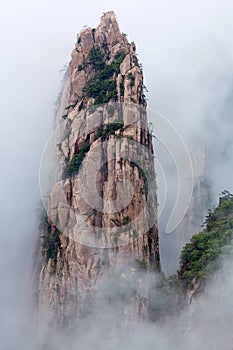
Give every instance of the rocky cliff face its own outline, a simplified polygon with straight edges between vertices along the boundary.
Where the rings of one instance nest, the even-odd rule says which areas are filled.
[[[148,318],[148,301],[141,292],[143,282],[140,277],[134,278],[139,270],[160,269],[158,242],[156,188],[152,139],[148,128],[145,97],[143,93],[143,74],[137,58],[135,43],[128,43],[126,35],[121,33],[113,11],[104,14],[97,29],[86,28],[78,35],[77,42],[72,54],[69,70],[65,78],[56,117],[56,123],[59,127],[59,139],[57,149],[59,160],[56,176],[47,204],[47,213],[40,224],[41,248],[41,261],[37,302],[40,323],[58,328],[65,328],[76,319],[85,315],[99,286],[104,284],[109,277],[123,280],[126,284],[133,280],[133,287],[123,309],[126,318]]]

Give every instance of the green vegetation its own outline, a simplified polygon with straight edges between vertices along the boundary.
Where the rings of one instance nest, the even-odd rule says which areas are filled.
[[[52,261],[56,266],[57,260],[57,255],[61,247],[60,237],[61,233],[55,226],[51,224],[48,218],[46,217],[43,224],[43,228],[44,234],[40,237],[43,239],[42,246],[42,253],[43,257],[45,257],[47,263],[50,259],[52,259]],[[42,229],[42,224],[41,227]]]
[[[93,97],[95,100],[95,104],[98,104],[107,103],[111,100],[115,101],[117,97],[116,84],[115,80],[109,79],[102,80],[98,78],[91,78],[87,83],[83,90],[83,91],[86,95],[88,98]]]
[[[113,122],[106,125],[103,125],[98,128],[98,131],[96,136],[95,139],[101,138],[102,141],[106,140],[110,135],[114,135],[117,130],[119,130],[122,132],[124,129],[124,122],[120,120],[117,120]]]
[[[131,222],[131,218],[128,216],[124,217],[123,216],[122,223],[119,219],[113,218],[111,220],[115,225],[119,227],[125,225],[129,224]]]
[[[131,89],[133,87],[135,82],[135,78],[132,73],[128,73],[127,76],[127,77],[130,81],[130,83]]]
[[[92,66],[95,70],[102,70],[104,68],[105,64],[103,60],[104,58],[104,54],[99,50],[101,49],[92,48],[88,56],[88,59],[87,64]]]
[[[106,64],[104,60],[104,55],[99,48],[92,48],[88,57],[87,65],[91,66],[95,71],[95,76],[88,81],[83,90],[84,96],[95,99],[95,104],[107,103],[111,100],[117,101],[116,81],[116,77],[120,71],[120,65],[123,61],[126,55],[125,53],[118,53],[115,57],[113,62],[109,65]]]
[[[209,211],[205,221],[206,229],[202,232],[198,233],[191,238],[190,242],[186,244],[181,253],[180,262],[180,269],[178,273],[180,279],[184,281],[187,284],[191,283],[194,278],[206,279],[210,275],[219,267],[223,258],[233,256],[233,195],[226,191],[221,194],[219,205],[213,212]]]
[[[122,220],[123,225],[126,225],[131,222],[131,218],[128,216],[124,217],[123,218],[123,222]]]
[[[79,149],[77,154],[74,155],[70,162],[65,169],[63,173],[63,177],[64,179],[73,175],[77,174],[84,159],[86,155],[89,151],[90,150],[90,146],[88,143],[84,143]],[[122,120],[116,120],[112,123],[111,123],[99,127],[97,133],[95,137],[95,140],[101,138],[102,141],[106,140],[110,135],[114,135],[117,130],[123,131],[125,129],[123,128],[124,124]]]
[[[74,155],[70,163],[66,168],[64,172],[64,178],[71,176],[78,173],[80,167],[86,155],[86,154],[90,149],[90,145],[86,143],[85,142],[80,148],[78,153]]]

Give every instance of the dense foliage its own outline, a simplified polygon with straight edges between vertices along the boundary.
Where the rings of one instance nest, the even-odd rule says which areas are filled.
[[[88,57],[87,65],[92,67],[95,71],[95,75],[93,78],[89,79],[83,90],[85,96],[89,98],[95,98],[95,104],[107,103],[111,100],[117,101],[116,78],[120,71],[120,65],[123,61],[126,55],[125,53],[118,53],[115,57],[113,62],[109,65],[105,63],[104,59],[104,55],[99,48],[92,48]]]
[[[205,223],[206,227],[203,232],[198,233],[191,238],[190,242],[186,244],[181,253],[180,264],[179,278],[189,284],[195,277],[205,279],[218,268],[222,260],[222,258],[231,256],[233,252],[233,195],[226,191],[221,194],[219,205],[213,212],[209,211]]]

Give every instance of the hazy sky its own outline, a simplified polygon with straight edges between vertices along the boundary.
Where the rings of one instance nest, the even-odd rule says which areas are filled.
[[[34,233],[34,210],[39,199],[38,173],[40,157],[43,147],[52,129],[53,105],[59,92],[61,76],[59,72],[68,61],[76,39],[76,34],[85,25],[96,26],[103,11],[114,10],[118,18],[122,31],[128,34],[129,40],[135,40],[138,50],[140,60],[143,64],[150,106],[157,109],[176,125],[184,137],[195,129],[205,138],[209,137],[208,130],[210,125],[203,122],[208,114],[215,137],[219,139],[220,135],[231,137],[232,125],[230,96],[233,89],[233,46],[232,42],[233,24],[233,2],[225,0],[182,0],[107,1],[43,0],[10,0],[6,1],[0,0],[0,30],[1,36],[0,75],[1,131],[0,144],[1,182],[0,191],[1,197],[1,228],[0,271],[3,277],[1,280],[0,307],[12,322],[11,315],[17,310],[16,324],[22,322],[20,305],[27,288],[23,272],[26,269],[30,250],[25,243]],[[224,176],[218,176],[220,190],[225,182],[231,183],[231,168],[226,167]],[[226,101],[228,105],[228,118],[222,123],[221,118]],[[6,328],[1,329],[7,338],[9,329],[6,321]],[[16,290],[18,298],[14,295]]]

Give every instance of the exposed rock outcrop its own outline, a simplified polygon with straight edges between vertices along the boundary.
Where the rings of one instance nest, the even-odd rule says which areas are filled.
[[[61,125],[59,135],[63,134],[58,145],[59,164],[55,183],[49,197],[46,216],[40,230],[42,238],[42,266],[39,278],[38,305],[38,317],[42,324],[59,328],[67,328],[76,319],[86,314],[99,285],[103,285],[109,276],[115,275],[126,281],[133,279],[133,287],[124,309],[125,317],[129,319],[148,318],[148,303],[145,293],[141,293],[143,281],[137,274],[140,268],[160,270],[157,224],[157,210],[156,187],[153,153],[152,138],[147,125],[146,104],[143,88],[143,74],[137,59],[135,43],[129,44],[126,35],[121,33],[113,12],[107,12],[101,19],[100,25],[95,29],[88,28],[81,31],[73,51],[56,116],[56,123]]]

